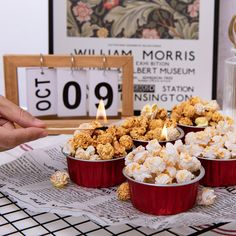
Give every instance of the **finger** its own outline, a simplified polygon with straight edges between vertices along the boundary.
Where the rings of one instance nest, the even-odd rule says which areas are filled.
[[[8,130],[4,128],[0,128],[0,147],[7,149],[12,148],[20,144],[31,141],[47,136],[47,132],[43,129],[34,127],[29,127],[31,128],[23,128],[11,130]]]
[[[8,121],[3,125],[1,126],[7,129],[11,130],[15,129],[15,125],[13,123],[9,121]]]
[[[16,123],[23,127],[38,127],[42,128],[46,127],[43,121],[40,120],[34,117],[29,113],[25,111],[13,103],[2,96],[0,96],[0,113],[2,117],[6,119]]]

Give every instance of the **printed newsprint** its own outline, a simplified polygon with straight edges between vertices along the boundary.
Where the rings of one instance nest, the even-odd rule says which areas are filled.
[[[41,149],[35,150],[27,152],[15,161],[0,166],[0,191],[7,194],[16,201],[19,206],[24,207],[36,212],[48,212],[66,215],[79,216],[84,215],[88,217],[92,220],[102,225],[114,225],[127,223],[145,226],[155,229],[162,229],[171,227],[175,227],[207,224],[232,221],[236,220],[236,187],[220,188],[215,189],[217,197],[215,204],[206,207],[202,206],[196,206],[191,210],[184,213],[171,216],[155,216],[142,213],[135,209],[130,202],[122,202],[117,199],[116,194],[116,187],[99,189],[93,189],[80,187],[71,182],[69,185],[62,189],[56,189],[50,182],[49,177],[57,170],[67,170],[66,158],[61,152],[61,146],[57,145]]]

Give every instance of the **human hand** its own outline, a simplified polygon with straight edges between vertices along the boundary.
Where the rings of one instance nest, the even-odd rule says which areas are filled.
[[[34,117],[29,113],[25,111],[13,103],[8,100],[4,97],[0,95],[0,151],[10,149],[20,144],[38,139],[47,136],[47,133],[45,129],[45,124],[40,120]],[[22,127],[16,129],[14,123],[15,123]]]

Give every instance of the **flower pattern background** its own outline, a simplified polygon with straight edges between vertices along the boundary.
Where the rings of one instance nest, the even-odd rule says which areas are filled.
[[[197,40],[199,36],[199,16],[200,0],[152,0],[148,1],[140,0],[67,0],[67,35],[70,37],[87,37],[110,38],[132,38],[155,39],[190,39]]]

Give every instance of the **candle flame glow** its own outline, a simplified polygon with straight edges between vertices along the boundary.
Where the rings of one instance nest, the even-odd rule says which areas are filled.
[[[168,139],[168,133],[167,129],[166,124],[165,124],[162,130],[161,134],[161,138],[167,141]]]
[[[102,99],[101,99],[99,103],[96,116],[96,120],[101,120],[104,122],[102,123],[107,123],[107,119],[104,103]]]

